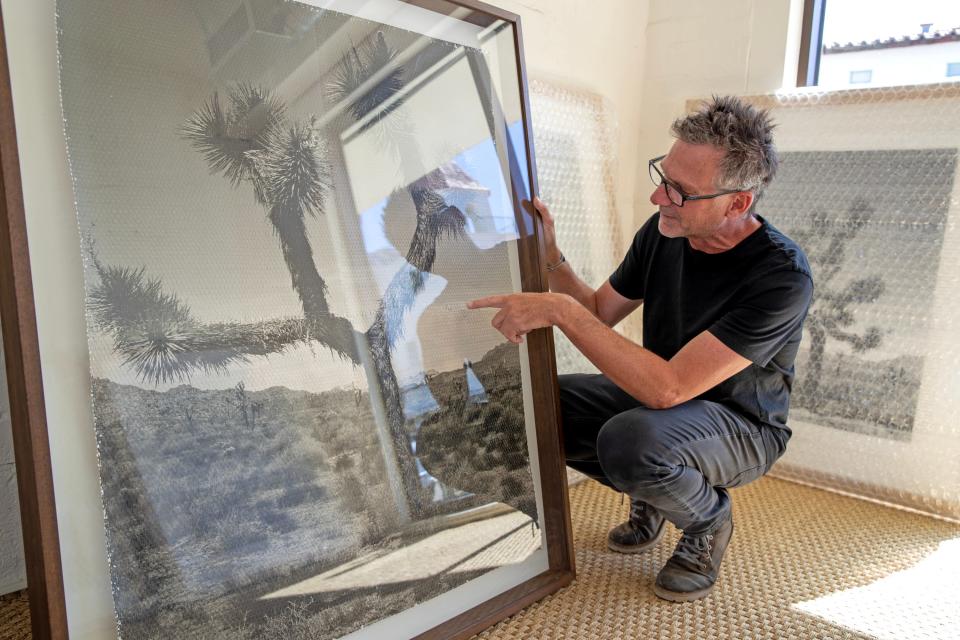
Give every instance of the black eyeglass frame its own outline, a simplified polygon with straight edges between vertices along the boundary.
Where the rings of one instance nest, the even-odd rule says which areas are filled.
[[[746,189],[736,189],[724,190],[713,194],[695,195],[688,195],[677,185],[666,178],[660,169],[656,164],[662,161],[666,156],[666,154],[652,159],[648,161],[650,178],[658,189],[662,184],[673,189],[680,195],[681,201],[678,203],[671,198],[669,190],[667,190],[667,196],[674,205],[682,208],[686,201],[691,201],[711,199],[725,195],[746,191]],[[654,176],[654,170],[661,181],[659,183]]]

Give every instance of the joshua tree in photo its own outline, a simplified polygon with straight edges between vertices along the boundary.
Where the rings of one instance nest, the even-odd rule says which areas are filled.
[[[249,410],[249,401],[246,394],[245,385],[241,380],[234,388],[234,399],[245,426],[249,428],[251,426]]]
[[[884,282],[879,274],[853,280],[841,287],[835,281],[846,260],[849,244],[866,224],[875,209],[864,200],[858,198],[851,203],[846,219],[831,220],[823,210],[816,210],[811,217],[808,227],[796,233],[795,238],[806,252],[814,272],[816,284],[805,326],[810,338],[810,355],[805,374],[804,394],[810,398],[816,393],[820,385],[827,340],[832,338],[850,345],[855,352],[863,352],[880,346],[882,335],[879,327],[868,327],[861,333],[848,330],[855,323],[854,305],[876,302],[884,290]]]
[[[417,478],[405,432],[400,392],[390,360],[390,350],[400,331],[402,314],[410,306],[436,256],[436,244],[442,236],[462,234],[466,217],[418,182],[408,188],[417,210],[416,228],[406,258],[409,265],[397,274],[380,302],[374,323],[364,332],[356,331],[349,320],[331,313],[327,300],[327,286],[316,265],[306,229],[306,219],[323,213],[325,197],[331,186],[323,138],[315,117],[303,122],[289,122],[283,102],[262,88],[242,83],[234,87],[224,102],[216,92],[186,123],[181,133],[206,160],[213,172],[222,174],[235,186],[248,181],[276,237],[303,310],[303,318],[280,318],[253,323],[199,323],[176,294],[165,292],[161,281],[147,277],[145,270],[103,265],[91,250],[100,281],[90,292],[90,312],[100,327],[111,334],[117,351],[142,379],[156,383],[184,380],[194,371],[223,372],[231,364],[282,351],[298,344],[319,343],[358,366],[370,361],[384,404],[388,423],[409,499],[418,494]],[[353,53],[357,64],[351,73],[355,79],[381,71],[376,65],[393,56],[378,33],[370,53]],[[400,72],[390,74],[362,96],[364,115],[398,91]]]
[[[262,414],[264,406],[264,402],[253,402],[250,406],[251,426],[256,426],[257,420]]]
[[[360,46],[353,46],[335,67],[328,91],[335,101],[351,99],[349,109],[354,119],[359,120],[369,114],[372,115],[369,126],[382,122],[402,104],[399,94],[403,86],[403,67],[392,64],[397,54],[386,42],[383,32],[378,31]],[[365,89],[362,94],[352,97],[361,87]]]
[[[305,217],[322,214],[325,195],[331,186],[322,139],[311,122],[287,123],[283,103],[262,88],[242,84],[233,88],[225,109],[217,93],[190,118],[182,133],[205,158],[212,171],[222,173],[235,187],[246,181],[251,183],[256,201],[267,210],[267,218],[277,238],[291,277],[291,284],[301,301],[307,331],[318,341],[340,355],[356,362],[358,357],[353,328],[347,320],[330,314],[326,298],[327,286],[317,269],[306,230]]]

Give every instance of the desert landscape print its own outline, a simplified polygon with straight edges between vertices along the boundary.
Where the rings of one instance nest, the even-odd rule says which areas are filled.
[[[84,7],[58,2],[62,100],[85,272],[92,401],[115,611],[122,638],[337,638],[431,600],[495,570],[525,562],[544,550],[522,352],[489,327],[489,315],[465,311],[466,299],[517,289],[516,226],[501,149],[496,148],[476,74],[484,54],[476,49],[297,2],[188,3],[105,0]],[[458,136],[441,141],[422,134],[437,115],[423,111],[443,97],[465,93],[468,106],[457,113]],[[124,29],[110,29],[110,16],[123,9]],[[313,70],[308,82],[292,86],[304,64]]]

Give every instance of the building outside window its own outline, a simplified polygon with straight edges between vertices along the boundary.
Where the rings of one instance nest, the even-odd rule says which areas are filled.
[[[862,87],[911,85],[955,81],[960,78],[960,3],[956,0],[916,0],[906,3],[896,0],[808,0],[804,36],[809,44],[807,55],[801,63],[800,85],[814,85],[828,89],[840,89],[853,86]]]

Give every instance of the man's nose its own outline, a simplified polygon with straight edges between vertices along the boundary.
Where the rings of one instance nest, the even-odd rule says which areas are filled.
[[[650,194],[650,202],[655,205],[660,206],[670,206],[672,203],[666,193],[666,187],[664,183],[662,183]]]

